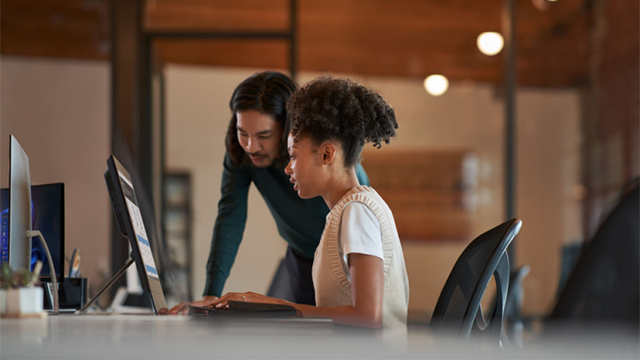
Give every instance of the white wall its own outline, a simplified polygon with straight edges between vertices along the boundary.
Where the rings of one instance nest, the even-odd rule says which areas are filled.
[[[1,56],[0,64],[0,185],[8,188],[9,150],[9,134],[15,135],[29,157],[32,184],[65,182],[66,218],[66,254],[70,257],[74,247],[81,250],[81,275],[89,277],[93,292],[101,285],[103,274],[110,274],[110,207],[103,177],[106,167],[106,160],[110,152],[109,64],[102,61],[77,61]]]
[[[546,313],[552,304],[559,273],[560,245],[579,236],[579,204],[570,196],[579,180],[579,115],[578,92],[571,90],[550,90],[522,89],[517,95],[518,125],[518,216],[523,219],[523,228],[517,240],[517,264],[529,264],[533,270],[525,282],[526,292],[525,312]],[[469,149],[475,152],[481,163],[480,174],[479,203],[474,215],[474,233],[478,234],[500,223],[504,219],[503,200],[503,103],[492,86],[454,83],[445,95],[435,98],[425,93],[420,80],[379,77],[354,77],[357,81],[376,90],[395,108],[399,126],[398,137],[392,141],[392,147],[436,149]],[[194,266],[194,297],[200,297],[204,284],[204,273],[219,196],[225,133],[230,117],[228,102],[235,85],[256,71],[172,65],[166,69],[167,98],[167,161],[170,168],[191,170],[195,179]],[[224,291],[266,291],[278,260],[284,255],[285,243],[279,236],[273,220],[259,194],[253,189],[250,194],[249,219],[243,243]],[[407,242],[403,244],[411,285],[410,311],[432,310],[453,264],[468,242]],[[319,75],[315,73],[301,73],[301,85]]]
[[[517,154],[517,214],[523,221],[523,228],[517,242],[517,263],[530,265],[532,270],[525,282],[526,297],[524,310],[530,312],[545,313],[551,310],[555,303],[555,296],[559,280],[561,264],[561,247],[568,243],[582,240],[580,193],[580,151],[581,145],[579,92],[570,90],[543,91],[533,90],[521,90],[517,102],[518,132],[517,142],[519,150]]]

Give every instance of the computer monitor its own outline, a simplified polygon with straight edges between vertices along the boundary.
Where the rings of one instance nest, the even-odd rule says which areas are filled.
[[[40,230],[51,253],[58,282],[62,282],[64,277],[65,241],[65,221],[64,184],[60,183],[53,184],[31,185],[31,222],[32,228]],[[9,238],[8,233],[10,228],[8,223],[9,213],[9,189],[0,189],[0,214],[2,218],[2,231],[1,236],[2,252],[0,262],[5,263],[9,258]],[[31,238],[30,266],[32,271],[38,260],[42,261],[43,265],[39,280],[46,282],[51,281],[51,268],[47,260],[46,254],[38,238]]]
[[[31,238],[28,233],[32,230],[31,193],[30,184],[29,161],[28,157],[23,149],[15,137],[11,134],[10,139],[10,184],[8,226],[7,230],[9,238],[8,247],[8,259],[10,266],[14,271],[22,269],[30,268],[31,256]],[[5,223],[3,222],[3,232],[5,231],[4,227]]]
[[[104,175],[108,188],[113,210],[121,233],[129,239],[131,250],[131,258],[134,260],[143,290],[150,294],[152,304],[156,313],[161,309],[167,307],[158,272],[154,259],[138,203],[130,174],[113,155],[107,160],[108,170]]]

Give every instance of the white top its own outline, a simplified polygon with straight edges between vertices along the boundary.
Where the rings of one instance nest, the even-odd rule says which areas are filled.
[[[379,222],[372,210],[364,204],[360,202],[351,202],[344,209],[338,238],[340,243],[340,257],[342,261],[342,266],[348,278],[350,279],[350,274],[348,258],[348,254],[356,253],[378,257],[384,261],[382,245],[382,235]]]

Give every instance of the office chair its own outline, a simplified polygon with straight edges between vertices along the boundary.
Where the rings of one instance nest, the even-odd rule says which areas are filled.
[[[495,339],[499,344],[503,323],[503,316],[509,283],[509,260],[506,251],[508,246],[520,230],[522,223],[520,219],[511,219],[477,237],[465,249],[455,264],[445,284],[438,300],[431,320],[430,327],[434,332],[452,334],[468,341],[472,333],[474,322],[476,326],[473,338],[480,334],[486,335],[487,340]],[[492,276],[495,277],[497,288],[496,302],[489,321],[485,321],[481,306],[481,300]]]
[[[635,186],[625,194],[596,232],[594,237],[585,246],[563,290],[551,315],[549,320],[578,321],[583,322],[606,321],[625,322],[633,325],[638,329],[640,314],[640,265],[639,261],[640,243],[640,189],[636,181]]]

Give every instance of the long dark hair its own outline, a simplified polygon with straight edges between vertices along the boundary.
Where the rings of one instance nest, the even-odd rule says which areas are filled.
[[[278,72],[267,71],[252,75],[237,86],[231,98],[229,105],[232,112],[231,120],[229,124],[225,142],[226,149],[233,162],[239,165],[250,162],[249,158],[239,142],[237,136],[237,112],[248,110],[254,110],[270,116],[282,125],[283,133],[278,156],[275,162],[275,166],[284,166],[288,161],[287,136],[291,128],[286,103],[297,88],[296,84],[287,76]]]

